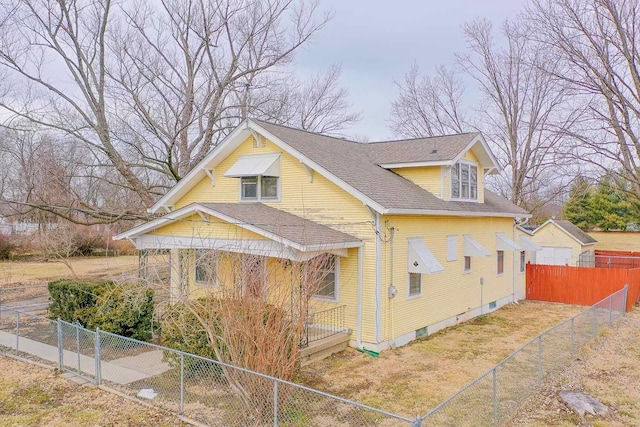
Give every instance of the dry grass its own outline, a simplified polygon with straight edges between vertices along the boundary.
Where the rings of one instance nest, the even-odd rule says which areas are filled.
[[[69,268],[60,262],[52,261],[41,261],[37,262],[33,261],[9,261],[5,262],[0,262],[0,286],[37,284],[61,278],[65,278],[72,277],[72,273]],[[138,268],[138,256],[121,256],[117,257],[104,257],[76,258],[69,261],[77,275],[81,277],[97,277],[115,274]]]
[[[526,406],[512,422],[513,426],[601,426],[640,426],[640,334],[640,308],[635,307],[619,322],[610,329],[605,330],[597,341],[588,346],[581,358],[562,373],[546,384],[541,393],[529,401]],[[610,415],[604,418],[587,416],[583,420],[558,399],[559,393],[564,390],[582,391],[596,398],[609,407]]]
[[[188,425],[172,415],[146,407],[129,400],[101,390],[92,386],[82,385],[75,382],[55,375],[52,370],[14,360],[0,354],[0,426],[154,426],[173,426]]]
[[[395,413],[411,417],[425,413],[544,330],[582,311],[583,307],[541,302],[524,302],[519,305],[510,305],[490,314],[440,332],[397,349],[381,353],[379,358],[374,358],[351,349],[302,369],[300,381],[309,386]]]

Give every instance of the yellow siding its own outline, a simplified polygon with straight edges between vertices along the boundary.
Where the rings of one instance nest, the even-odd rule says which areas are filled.
[[[590,232],[589,234],[599,242],[594,245],[595,249],[618,251],[625,251],[640,252],[640,232],[625,232],[611,231],[609,232]]]
[[[437,166],[438,167],[417,167],[393,169],[394,172],[405,178],[435,195],[440,198],[442,198],[442,190],[441,186],[442,182],[441,177],[441,167]]]
[[[579,258],[579,254],[588,249],[592,249],[594,247],[584,247],[562,230],[552,223],[549,223],[536,231],[532,238],[538,245],[545,247],[558,247],[571,248],[571,265],[575,266]]]
[[[513,294],[515,288],[522,287],[522,278],[517,272],[514,276],[514,253],[517,261],[518,252],[505,252],[504,263],[504,273],[498,277],[496,262],[496,232],[503,232],[513,240],[513,220],[508,218],[462,218],[448,217],[384,216],[385,220],[389,220],[389,227],[396,227],[393,242],[385,243],[383,261],[385,306],[384,310],[385,326],[385,339],[391,339],[452,317]],[[407,241],[408,237],[421,237],[444,268],[444,272],[428,275],[422,275],[422,296],[408,298],[408,292]],[[463,255],[463,234],[470,234],[491,253],[491,257],[483,258],[473,257],[471,273],[463,273],[464,260]],[[457,235],[457,249],[458,256],[456,261],[447,262],[447,235]],[[391,282],[397,288],[397,295],[393,300],[388,299],[386,290]],[[393,250],[394,267],[390,269],[391,250]],[[484,285],[480,284],[480,278],[484,278]]]
[[[240,239],[265,240],[265,237],[242,228],[235,225],[214,217],[205,214],[207,221],[204,221],[198,214],[174,222],[159,228],[147,234],[165,236],[181,236],[222,239],[229,239],[233,240]]]
[[[314,173],[311,181],[303,165],[295,158],[267,140],[266,147],[254,148],[252,138],[249,138],[215,168],[215,186],[211,186],[211,180],[207,177],[203,178],[191,191],[174,204],[176,209],[195,202],[240,202],[239,179],[223,177],[224,173],[243,155],[274,153],[281,153],[281,201],[264,203],[274,207],[334,228],[359,238],[364,242],[363,253],[363,281],[364,287],[362,333],[363,341],[375,342],[375,236],[369,211],[361,202],[319,174]],[[357,249],[350,249],[348,258],[341,258],[341,268],[339,298],[337,303],[322,301],[315,302],[318,311],[338,305],[347,304],[346,327],[354,331],[353,339],[355,339],[357,294]],[[174,232],[190,236],[192,232],[187,226]],[[242,238],[251,238],[244,234]]]

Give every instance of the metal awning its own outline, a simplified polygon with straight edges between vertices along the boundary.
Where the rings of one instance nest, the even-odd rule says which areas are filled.
[[[273,154],[253,155],[241,156],[237,162],[223,175],[226,177],[233,177],[235,178],[251,176],[267,176],[280,177],[280,153],[275,153]]]
[[[524,251],[539,251],[543,249],[542,247],[537,244],[531,239],[527,236],[521,235],[519,238],[520,247],[521,245]]]
[[[421,238],[408,238],[408,272],[413,273],[432,274],[444,271],[444,269]]]
[[[464,256],[479,257],[488,257],[492,254],[486,249],[470,235],[464,235],[464,241],[463,252]]]
[[[523,251],[522,247],[520,246],[510,239],[506,237],[504,233],[496,233],[496,249],[500,251]]]

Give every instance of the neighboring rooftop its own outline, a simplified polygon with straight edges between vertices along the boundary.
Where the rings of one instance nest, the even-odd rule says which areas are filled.
[[[557,225],[559,226],[578,240],[584,244],[592,244],[597,243],[597,240],[591,236],[569,221],[567,220],[554,220]]]

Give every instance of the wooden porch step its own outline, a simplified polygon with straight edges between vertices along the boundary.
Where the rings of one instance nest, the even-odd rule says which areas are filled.
[[[303,367],[315,362],[323,359],[331,355],[344,350],[347,348],[350,338],[351,333],[342,332],[317,341],[312,342],[306,347],[300,350],[300,362]]]

